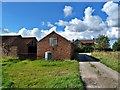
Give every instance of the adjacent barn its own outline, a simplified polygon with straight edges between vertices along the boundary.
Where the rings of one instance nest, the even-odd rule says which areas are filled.
[[[94,40],[90,39],[91,40],[78,40],[78,39],[73,43],[79,47],[82,46],[87,46],[92,47],[90,46],[94,45]]]
[[[32,58],[36,58],[37,48],[37,41],[35,37],[28,37],[24,38],[20,36],[22,35],[6,35],[4,36],[0,36],[1,39],[0,40],[3,42],[0,43],[0,47],[2,51],[1,56],[10,56],[19,57],[21,59]]]
[[[54,31],[52,32],[45,37],[40,40],[37,45],[37,59],[45,59],[60,60],[64,60],[73,59],[74,57],[74,52],[73,54],[74,47],[72,43],[70,41],[58,34]]]

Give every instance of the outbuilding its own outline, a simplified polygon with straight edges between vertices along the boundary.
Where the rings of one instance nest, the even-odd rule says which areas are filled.
[[[40,40],[37,45],[37,59],[45,59],[60,60],[66,60],[70,59],[69,60],[74,58],[74,51],[73,53],[74,48],[73,44],[68,40],[55,32],[54,30],[53,32],[52,32]]]
[[[6,56],[19,57],[21,59],[25,59],[29,58],[32,59],[36,59],[37,47],[37,39],[34,37],[24,37],[24,38],[20,36],[22,35],[2,35],[4,36],[0,36],[0,48],[2,52],[1,54],[0,52],[0,56]]]

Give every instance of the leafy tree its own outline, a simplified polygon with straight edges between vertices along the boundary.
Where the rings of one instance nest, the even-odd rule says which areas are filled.
[[[95,40],[95,48],[101,51],[102,50],[108,50],[110,45],[109,41],[110,41],[108,37],[104,35],[99,35]]]
[[[120,37],[113,45],[112,47],[113,51],[120,51]]]
[[[84,45],[82,46],[80,46],[80,52],[92,52],[94,49],[92,46]]]

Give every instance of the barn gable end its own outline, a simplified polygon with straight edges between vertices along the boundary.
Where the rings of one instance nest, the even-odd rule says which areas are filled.
[[[53,31],[53,32],[49,34],[38,42],[37,49],[37,59],[45,59],[45,52],[49,51],[52,53],[51,57],[52,55],[51,59],[55,60],[59,60],[72,59],[73,57],[73,44],[69,41],[60,35]]]

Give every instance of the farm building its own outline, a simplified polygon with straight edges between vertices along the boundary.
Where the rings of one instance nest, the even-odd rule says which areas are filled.
[[[73,43],[79,47],[82,46],[89,46],[89,47],[93,45],[94,45],[94,40],[90,39],[92,40],[77,40]]]
[[[1,49],[2,47],[2,55],[0,56],[11,56],[18,57],[22,59],[31,58],[35,58],[36,57],[37,49],[37,41],[35,37],[28,37],[24,38],[20,36],[22,35],[11,35],[13,36],[9,35],[4,35],[6,36],[0,36],[1,39],[0,40],[2,41],[0,47]]]
[[[58,60],[73,59],[74,55],[73,51],[74,47],[72,43],[65,38],[58,34],[54,31],[52,32],[45,37],[40,40],[37,45],[37,59],[45,59],[45,58],[49,59]],[[48,53],[48,57],[46,56]]]

